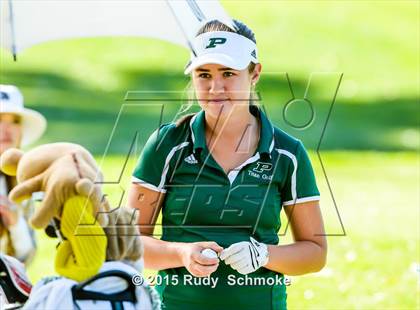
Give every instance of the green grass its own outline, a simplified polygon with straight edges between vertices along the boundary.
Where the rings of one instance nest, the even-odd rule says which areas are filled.
[[[413,153],[349,152],[323,152],[322,157],[347,236],[328,236],[329,248],[328,263],[322,272],[298,277],[292,277],[292,284],[288,289],[290,309],[415,309],[419,290],[420,273],[415,271],[419,264],[419,198],[418,191],[420,180],[418,172],[413,168],[419,165],[419,156]],[[315,154],[311,155],[322,197],[321,203],[327,235],[341,235],[343,231],[319,164]],[[30,278],[35,282],[43,276],[53,274],[53,263],[56,241],[38,235],[39,239],[39,249],[37,257],[29,269]],[[126,159],[121,157],[109,157],[105,161],[102,167],[109,181],[121,173],[119,168]],[[105,191],[110,194],[112,203],[116,206],[123,189],[129,185],[129,172],[123,174],[121,184],[106,187]],[[284,223],[280,233],[281,244],[292,242],[290,231],[284,231]],[[132,157],[127,163],[127,170],[131,170],[136,161]],[[282,214],[283,224],[287,218]]]

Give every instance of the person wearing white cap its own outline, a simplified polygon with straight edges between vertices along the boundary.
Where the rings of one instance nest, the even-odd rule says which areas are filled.
[[[25,108],[22,94],[16,86],[10,85],[0,85],[0,155],[6,150],[10,148],[20,148],[36,141],[42,135],[46,128],[46,120],[39,112]],[[28,200],[18,206],[12,203],[7,197],[8,193],[17,184],[15,179],[0,173],[0,252],[13,256],[23,262],[28,263],[35,253],[36,246],[33,231],[28,225],[26,220],[31,211],[31,204]]]
[[[191,77],[200,112],[187,115],[176,122],[162,125],[152,134],[143,149],[133,174],[132,184],[128,195],[129,205],[140,211],[139,223],[143,242],[145,267],[159,270],[156,282],[165,310],[181,309],[286,309],[286,286],[288,282],[284,275],[296,275],[319,271],[325,265],[327,246],[319,204],[319,193],[310,160],[301,142],[273,125],[254,99],[254,88],[260,77],[261,71],[255,37],[252,31],[241,22],[235,21],[235,30],[218,21],[210,21],[201,28],[192,44],[194,50],[184,72]],[[290,222],[295,243],[279,246],[280,212],[283,208]],[[162,236],[159,240],[152,235],[159,212],[162,212]]]

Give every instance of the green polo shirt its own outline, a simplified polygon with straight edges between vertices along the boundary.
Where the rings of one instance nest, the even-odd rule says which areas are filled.
[[[133,181],[148,188],[165,193],[162,210],[162,240],[180,242],[214,241],[225,248],[236,242],[249,241],[250,236],[263,243],[276,245],[279,241],[278,234],[281,225],[280,214],[282,206],[319,199],[319,194],[310,160],[301,142],[279,129],[273,126],[264,113],[253,105],[249,110],[261,121],[260,140],[256,153],[242,164],[227,174],[223,170],[212,157],[206,145],[205,132],[205,111],[195,114],[190,121],[182,123],[178,126],[172,123],[163,125],[151,135],[143,150],[133,174]],[[222,261],[217,270],[206,280],[192,277],[185,268],[177,268],[161,270],[158,275],[157,288],[167,309],[286,309],[286,287],[282,283],[283,275],[269,270],[263,267],[244,277]]]

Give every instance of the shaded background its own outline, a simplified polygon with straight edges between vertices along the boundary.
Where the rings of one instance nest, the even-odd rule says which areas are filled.
[[[419,65],[419,3],[414,1],[221,1],[230,15],[245,22],[255,32],[264,73],[257,87],[264,107],[275,125],[301,139],[310,152],[322,196],[322,207],[329,243],[329,259],[327,267],[321,273],[292,278],[288,299],[290,309],[356,309],[418,308],[420,279],[419,270],[419,148],[420,144]],[[158,126],[163,106],[162,122],[172,121],[181,107],[189,79],[181,73],[189,55],[187,50],[169,43],[137,38],[102,38],[51,42],[30,48],[18,55],[18,62],[14,63],[10,54],[2,50],[0,56],[0,84],[16,84],[23,91],[26,105],[43,113],[48,119],[48,133],[38,142],[70,141],[82,144],[94,153],[105,172],[107,180],[117,184],[105,186],[115,206],[124,194],[136,159],[147,137]],[[32,281],[53,273],[53,254],[55,242],[39,234],[39,254],[28,270]],[[286,220],[282,214],[281,243],[291,242],[290,232],[286,230]],[[304,97],[311,102],[314,113],[313,122],[303,130],[289,124],[303,125],[311,118],[311,109]],[[158,91],[173,91],[169,96],[176,101],[151,101],[146,99],[165,97]],[[297,99],[285,111],[285,107],[293,98]]]

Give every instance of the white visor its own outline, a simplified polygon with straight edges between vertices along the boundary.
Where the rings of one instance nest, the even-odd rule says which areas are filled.
[[[251,40],[243,36],[236,33],[224,31],[202,33],[196,37],[192,43],[196,56],[191,52],[191,59],[184,72],[186,75],[196,68],[205,64],[219,64],[237,70],[244,70],[251,62],[258,63],[257,56],[257,48],[255,43]]]

